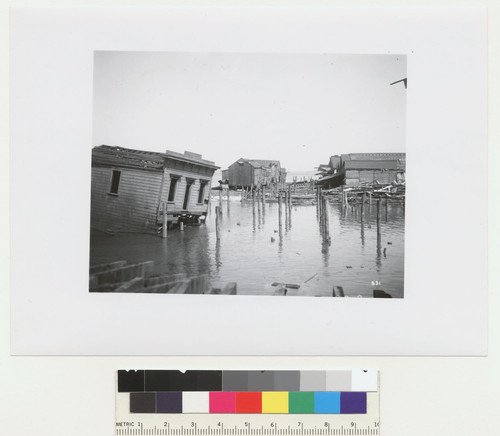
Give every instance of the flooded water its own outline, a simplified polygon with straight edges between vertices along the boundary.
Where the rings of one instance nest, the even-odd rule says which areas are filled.
[[[288,288],[287,295],[316,296],[332,296],[333,286],[342,286],[346,297],[373,297],[373,289],[381,289],[396,298],[404,297],[404,205],[395,203],[381,204],[380,234],[377,234],[377,214],[375,202],[371,206],[365,204],[362,222],[360,205],[343,209],[341,204],[327,203],[330,243],[325,243],[320,229],[317,207],[311,204],[292,205],[291,216],[285,216],[285,206],[282,215],[282,238],[279,234],[278,203],[266,203],[265,208],[253,206],[251,202],[242,203],[235,196],[230,203],[229,214],[226,199],[222,204],[221,240],[217,241],[216,236],[214,208],[219,199],[212,198],[212,210],[205,225],[171,230],[166,240],[151,235],[129,234],[108,235],[104,234],[91,234],[91,265],[126,259],[129,263],[154,260],[154,274],[185,273],[189,276],[209,274],[213,283],[237,282],[237,294],[258,295],[273,295],[276,289],[271,283],[282,283],[298,285],[298,289]]]

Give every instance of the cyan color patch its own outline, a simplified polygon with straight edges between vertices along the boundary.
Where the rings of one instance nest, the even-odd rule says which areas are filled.
[[[333,414],[340,414],[340,392],[315,392],[314,401],[314,413]]]

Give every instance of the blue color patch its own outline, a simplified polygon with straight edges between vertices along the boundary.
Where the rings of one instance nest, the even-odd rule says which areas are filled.
[[[314,413],[319,413],[340,414],[340,392],[315,392],[314,403]]]

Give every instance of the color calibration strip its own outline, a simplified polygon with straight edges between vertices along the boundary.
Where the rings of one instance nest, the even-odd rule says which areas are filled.
[[[191,391],[224,392],[261,392],[286,391],[290,392],[303,391],[369,392],[378,390],[378,371],[371,369],[362,369],[358,370],[312,371],[240,371],[194,370],[182,372],[175,370],[118,370],[118,392],[187,392]]]
[[[155,413],[162,414],[185,413],[207,413],[226,414],[243,413],[296,414],[365,414],[367,410],[367,392],[279,392],[154,392],[130,393],[130,413]]]
[[[237,414],[241,413],[252,414],[367,414],[367,392],[378,391],[378,374],[376,370],[326,371],[196,371],[150,370],[128,371],[118,371],[118,393],[129,393],[129,413],[178,414]]]
[[[117,379],[115,436],[297,436],[301,435],[318,436],[380,436],[378,370],[357,370],[313,371],[191,371],[155,370],[117,371]]]

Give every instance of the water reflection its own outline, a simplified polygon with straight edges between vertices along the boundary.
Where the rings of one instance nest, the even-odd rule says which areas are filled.
[[[190,275],[208,274],[214,280],[238,282],[238,294],[272,295],[271,283],[276,282],[300,284],[299,290],[289,291],[289,295],[331,296],[333,286],[342,286],[346,296],[372,296],[374,281],[381,283],[380,287],[397,299],[404,296],[404,206],[396,203],[384,204],[386,219],[377,221],[376,208],[365,204],[363,210],[356,205],[357,213],[348,213],[347,208],[340,203],[325,202],[323,220],[318,216],[320,207],[312,205],[293,205],[293,231],[290,226],[291,210],[288,204],[288,232],[283,232],[279,214],[279,204],[268,202],[261,208],[261,223],[257,224],[257,207],[249,194],[249,201],[232,201],[230,208],[230,216],[225,212],[221,224],[221,239],[217,242],[215,232],[215,212],[208,215],[206,224],[199,227],[185,227],[184,233],[174,229],[169,232],[166,240],[150,235],[118,234],[114,236],[93,233],[91,240],[91,265],[125,259],[130,263],[151,260],[155,261],[154,274],[172,274],[184,272]],[[227,211],[227,205],[220,209]],[[267,220],[262,220],[264,213]]]

